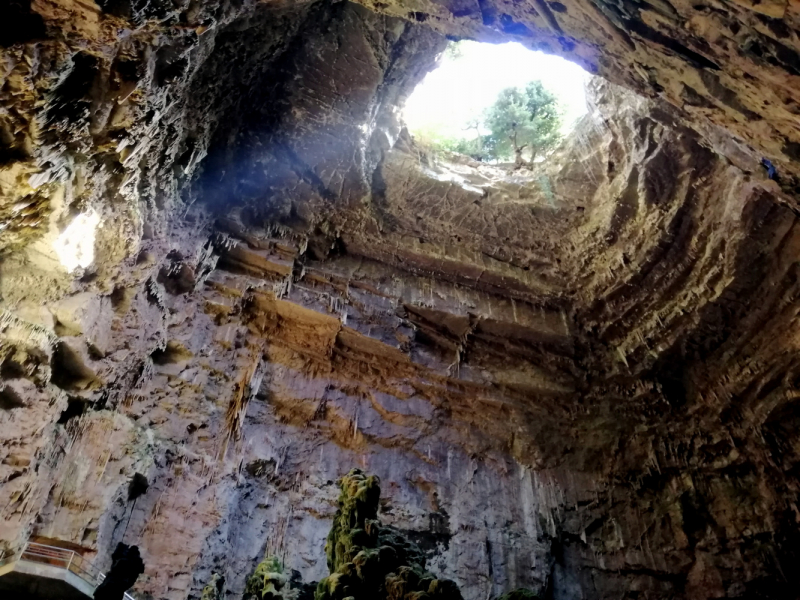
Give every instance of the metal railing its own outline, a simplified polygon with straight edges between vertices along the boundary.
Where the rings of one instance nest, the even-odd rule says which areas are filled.
[[[23,560],[36,563],[45,564],[66,570],[76,575],[95,588],[105,579],[105,575],[95,566],[79,554],[71,550],[31,542],[27,542],[21,551],[15,555],[5,558],[2,562],[10,562],[14,560]],[[130,594],[124,593],[125,600],[135,600]]]

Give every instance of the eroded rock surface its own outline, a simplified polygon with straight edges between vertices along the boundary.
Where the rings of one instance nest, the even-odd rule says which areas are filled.
[[[141,597],[181,599],[216,593],[209,582],[224,575],[227,598],[239,598],[262,557],[278,556],[301,599],[328,574],[323,546],[338,506],[336,480],[356,465],[384,482],[379,518],[417,543],[433,576],[455,580],[467,600],[485,600],[522,587],[551,598],[795,598],[798,547],[797,325],[796,108],[797,5],[787,2],[611,5],[590,2],[369,4],[309,2],[200,2],[36,0],[10,3],[11,27],[1,23],[0,219],[0,545],[13,551],[31,534],[78,546],[105,570],[118,542],[138,545],[147,568],[134,589]],[[440,159],[417,146],[396,118],[396,109],[447,43],[441,35],[520,40],[569,55],[644,97],[597,79],[590,113],[563,147],[534,171],[514,174],[462,158]],[[150,484],[134,504],[127,495],[136,473]],[[780,182],[769,180],[759,161],[766,155],[779,167]]]
[[[354,469],[340,480],[341,495],[338,500],[338,507],[326,544],[326,555],[330,575],[318,583],[315,600],[334,600],[348,598],[367,598],[382,597],[397,600],[423,598],[447,600],[461,600],[461,595],[456,584],[450,580],[438,579],[425,569],[425,557],[419,547],[395,530],[381,526],[377,518],[380,501],[380,486],[376,476],[368,476],[358,469]]]
[[[490,41],[514,39],[534,48],[567,56],[588,70],[645,95],[666,99],[695,124],[712,121],[755,149],[759,154],[777,160],[787,177],[786,186],[797,193],[800,132],[798,105],[800,76],[800,5],[796,0],[687,2],[679,0],[623,1],[592,0],[511,2],[506,0],[363,0],[364,4],[380,11],[420,22],[448,35]]]

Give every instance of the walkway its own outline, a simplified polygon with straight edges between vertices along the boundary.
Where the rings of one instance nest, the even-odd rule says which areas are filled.
[[[14,592],[13,600],[84,600],[91,599],[97,586],[104,580],[104,574],[87,560],[74,551],[36,543],[28,542],[21,551],[0,561],[0,596],[7,597],[2,592]],[[126,593],[125,600],[135,600],[132,596]]]

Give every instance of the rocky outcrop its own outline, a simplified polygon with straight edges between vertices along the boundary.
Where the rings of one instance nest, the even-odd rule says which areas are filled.
[[[289,584],[289,579],[283,572],[283,568],[279,559],[274,556],[268,556],[259,563],[252,575],[248,578],[244,594],[244,599],[267,600],[295,600],[298,594],[297,590],[292,590]]]
[[[111,567],[95,590],[93,596],[94,600],[124,600],[125,594],[135,583],[138,578],[144,571],[144,564],[141,558],[138,547],[119,543],[112,555],[112,563]]]
[[[223,577],[217,573],[213,573],[210,581],[203,589],[200,598],[202,600],[222,600],[224,597],[224,577]]]
[[[318,583],[315,600],[382,597],[394,599],[440,598],[450,600],[461,600],[461,595],[455,583],[445,579],[440,580],[425,570],[425,557],[419,548],[392,529],[382,527],[377,519],[380,497],[380,489],[377,478],[355,469],[340,480],[341,493],[336,514],[326,544],[327,563],[331,574]]]
[[[416,543],[433,578],[455,580],[467,600],[493,598],[520,587],[551,598],[794,598],[797,543],[797,256],[792,57],[797,39],[793,4],[724,5],[478,4],[379,4],[252,2],[100,2],[37,0],[11,3],[12,28],[0,24],[3,77],[0,123],[0,271],[0,544],[13,550],[31,533],[77,545],[106,569],[116,543],[137,544],[147,566],[136,593],[175,600],[200,596],[217,572],[232,597],[241,597],[262,556],[279,556],[290,586],[306,598],[312,583],[326,578],[324,540],[338,509],[336,480],[355,465],[382,478],[384,498],[364,519],[365,561],[379,545],[365,522],[377,517]],[[395,109],[435,61],[446,40],[438,34],[522,40],[573,56],[645,96],[596,80],[591,113],[550,161],[516,175],[462,158],[440,160],[418,147],[396,119]],[[429,580],[412,569],[392,584],[401,596]],[[132,479],[144,476],[150,486],[134,503],[127,495]],[[771,180],[759,164],[765,155],[777,164],[780,181]]]
[[[709,121],[723,127],[742,142],[779,164],[784,175],[786,188],[797,194],[800,131],[797,118],[800,77],[800,7],[795,0],[694,2],[658,0],[647,2],[609,2],[604,0],[509,2],[500,0],[462,1],[362,0],[365,5],[382,12],[420,22],[447,35],[487,41],[516,40],[530,47],[566,56],[591,72],[652,98],[660,97],[680,109],[681,114],[702,128]]]

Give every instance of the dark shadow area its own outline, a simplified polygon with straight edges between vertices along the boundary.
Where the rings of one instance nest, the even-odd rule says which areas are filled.
[[[0,389],[0,410],[8,411],[25,406],[25,403],[23,399],[14,389],[9,386],[6,386]]]
[[[31,10],[31,0],[5,0],[2,9],[2,19],[0,19],[0,47],[7,47],[40,39],[46,35],[45,26],[42,17]]]

